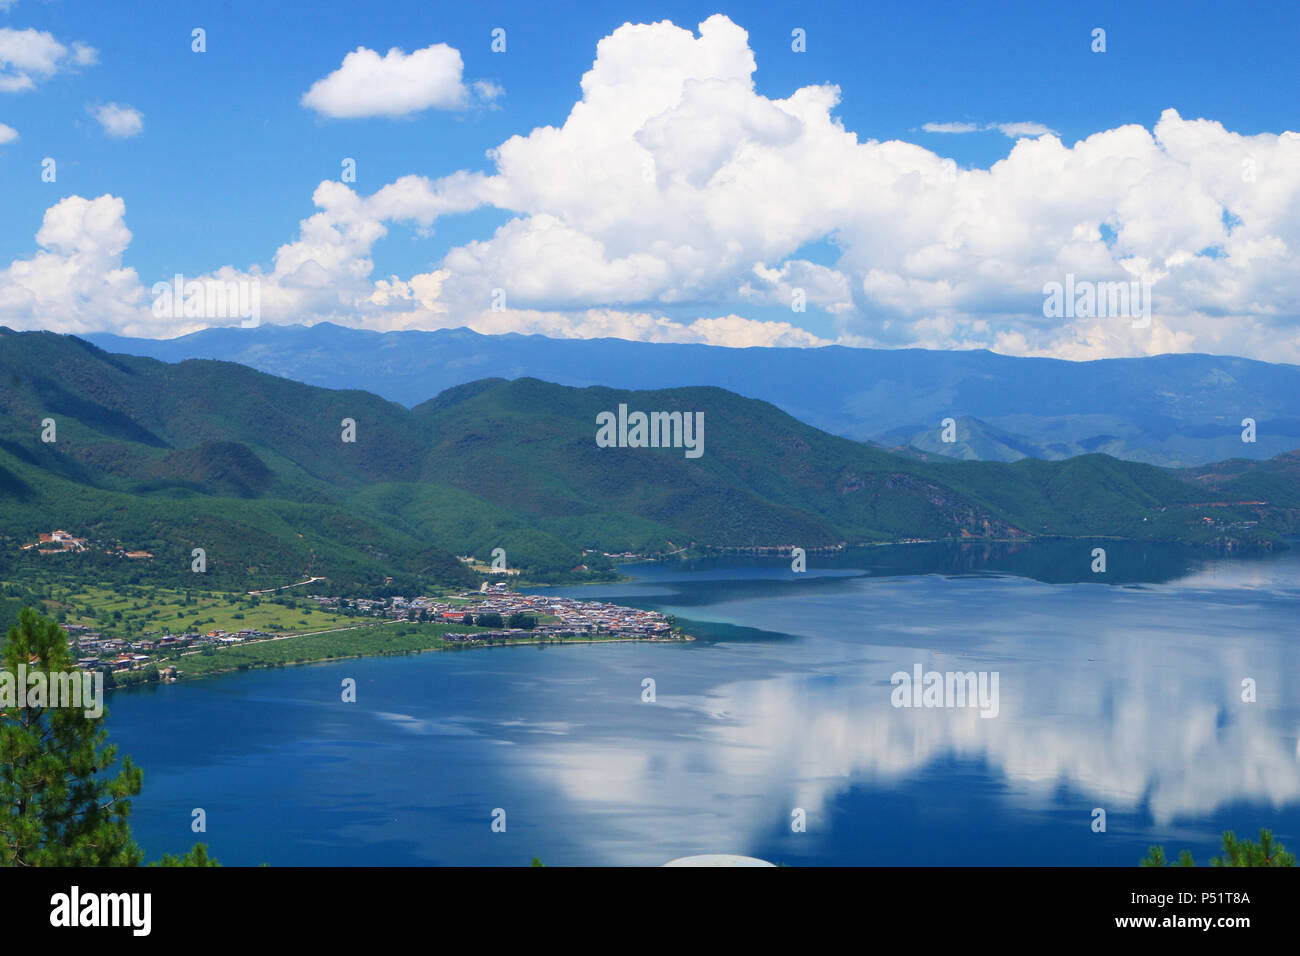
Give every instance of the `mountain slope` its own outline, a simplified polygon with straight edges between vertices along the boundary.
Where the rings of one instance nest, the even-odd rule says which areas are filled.
[[[1253,547],[1278,545],[1300,510],[1300,486],[1286,460],[1249,467],[1227,463],[1217,479],[1225,488],[1209,524],[1198,510],[1210,478],[1091,454],[1063,461],[978,462],[900,455],[818,430],[767,403],[709,386],[640,391],[565,387],[530,378],[482,380],[454,388],[410,409],[365,393],[314,388],[225,362],[191,360],[175,364],[105,353],[74,338],[41,333],[0,334],[0,562],[82,559],[18,554],[18,547],[55,526],[94,539],[99,561],[113,546],[154,552],[140,574],[187,574],[192,547],[207,548],[212,573],[266,585],[309,573],[357,584],[398,576],[469,580],[453,552],[487,556],[504,546],[510,565],[550,573],[573,568],[587,551],[669,552],[687,547],[834,546],[900,539],[1107,535]],[[596,440],[599,414],[635,411],[703,415],[701,455],[692,458],[684,447],[601,447]],[[46,418],[56,424],[56,441],[40,440]],[[355,423],[355,441],[344,441],[343,419]]]
[[[454,556],[378,519],[345,507],[348,491],[376,481],[411,479],[425,443],[408,411],[369,394],[315,389],[228,363],[191,361],[174,365],[105,353],[75,338],[43,333],[6,334],[0,338],[0,559],[11,560],[18,546],[57,526],[94,539],[98,544],[150,551],[156,556],[140,572],[153,575],[188,572],[194,547],[206,550],[209,581],[253,580],[274,585],[327,566],[340,581],[380,580],[386,575],[423,573],[448,580],[470,581]],[[364,420],[370,440],[365,450],[339,440],[344,416]],[[44,420],[55,421],[54,442],[41,441]],[[72,555],[36,559],[63,561]]]
[[[767,404],[710,387],[628,393],[604,388],[564,389],[530,378],[450,393],[413,410],[433,424],[436,443],[421,478],[456,486],[579,538],[611,511],[650,520],[675,531],[667,540],[680,545],[684,533],[700,543],[751,546],[795,544],[814,546],[885,539],[978,536],[1010,537],[1043,534],[1182,537],[1188,517],[1179,510],[1196,502],[1201,494],[1175,472],[1093,454],[1059,462],[1026,460],[1014,463],[918,461],[818,431]],[[633,410],[703,411],[707,451],[695,460],[674,449],[596,447],[596,416],[622,404]],[[1269,507],[1285,510],[1300,507],[1299,484],[1272,498]],[[1273,518],[1289,527],[1281,512]]]
[[[1010,357],[983,351],[876,350],[849,348],[734,348],[618,340],[561,340],[512,334],[488,336],[461,329],[380,333],[324,325],[212,329],[160,342],[95,334],[90,339],[114,350],[174,361],[199,357],[229,360],[310,384],[359,388],[411,406],[453,386],[488,377],[533,377],[560,384],[638,389],[709,385],[773,403],[804,422],[835,434],[892,445],[911,444],[934,454],[990,460],[1057,459],[1095,452],[1167,466],[1189,466],[1239,456],[1263,459],[1300,446],[1300,422],[1294,399],[1300,392],[1300,367],[1209,355],[1170,355],[1082,362]],[[959,429],[958,444],[937,440],[942,419],[977,420],[973,436]],[[1240,441],[1242,418],[1255,418],[1259,439],[1251,445]]]

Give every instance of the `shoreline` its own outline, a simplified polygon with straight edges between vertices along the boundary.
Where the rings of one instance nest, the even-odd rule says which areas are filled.
[[[1244,542],[1250,547],[1242,548],[1235,539],[1230,539],[1238,547],[1226,546],[1221,539],[1189,540],[1185,538],[1143,537],[1103,534],[1073,535],[1057,533],[1047,534],[1027,534],[1003,537],[987,536],[924,538],[910,538],[804,547],[807,555],[837,555],[877,548],[928,545],[1032,544],[1054,541],[1115,541],[1141,544],[1179,546],[1196,551],[1212,553],[1276,553],[1300,544],[1300,536],[1278,532],[1281,548],[1267,538]],[[683,563],[704,558],[745,557],[789,557],[793,545],[754,545],[750,546],[703,546],[690,554],[683,554],[679,551],[662,554],[644,555],[619,561],[615,565]],[[587,587],[621,583],[637,579],[633,576],[621,575],[612,580],[565,583],[532,583],[525,579],[519,582],[519,586],[531,588],[572,587]]]
[[[697,641],[694,636],[684,633],[679,636],[665,638],[613,637],[605,639],[523,640],[494,643],[484,642],[458,643],[444,642],[439,646],[367,653],[345,654],[319,658],[288,661],[268,661],[209,670],[188,678],[182,672],[181,678],[134,682],[120,686],[106,687],[105,691],[136,690],[147,687],[185,683],[248,671],[274,669],[370,658],[394,657],[439,652],[454,652],[487,648],[621,644],[627,643],[650,644],[681,644]],[[310,637],[315,635],[307,634],[291,637]],[[283,640],[291,638],[277,638],[271,640]],[[267,640],[253,643],[269,643]]]

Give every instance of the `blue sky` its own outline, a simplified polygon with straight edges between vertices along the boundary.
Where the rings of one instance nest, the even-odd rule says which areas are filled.
[[[119,197],[131,238],[119,261],[146,286],[173,274],[204,275],[224,267],[269,269],[275,249],[295,240],[319,182],[337,178],[343,156],[357,160],[356,194],[367,196],[407,174],[435,181],[459,171],[496,173],[485,151],[544,126],[561,126],[583,93],[578,82],[595,60],[597,43],[624,24],[667,20],[688,31],[719,12],[744,29],[756,64],[752,91],[767,100],[782,100],[803,87],[835,84],[840,98],[829,114],[862,142],[900,140],[956,161],[962,169],[989,169],[1016,145],[995,124],[1031,123],[1053,132],[1067,148],[1088,136],[1134,123],[1151,130],[1170,108],[1187,121],[1205,118],[1245,137],[1297,129],[1299,6],[1293,4],[1127,3],[787,3],[315,3],[300,10],[259,2],[110,4],[56,0],[16,0],[0,13],[0,29],[43,32],[68,49],[77,42],[95,49],[94,62],[31,74],[31,88],[0,93],[0,122],[17,136],[0,145],[0,266],[37,255],[36,234],[48,209],[67,197]],[[864,245],[853,266],[841,268],[853,302],[791,315],[783,303],[734,294],[743,281],[734,275],[685,291],[667,279],[646,296],[615,302],[606,294],[540,293],[529,307],[630,308],[687,323],[696,317],[731,315],[789,323],[824,340],[946,347],[997,346],[993,332],[969,317],[1009,308],[988,290],[908,307],[860,288],[874,253]],[[302,96],[356,48],[411,51],[444,43],[461,54],[464,82],[487,81],[501,89],[497,96],[456,109],[425,109],[400,117],[335,118],[304,106]],[[536,206],[446,212],[425,228],[399,217],[385,221],[385,235],[366,249],[376,278],[437,271],[449,250],[492,234],[512,218],[554,212],[571,225],[576,218],[543,196]],[[833,269],[851,225],[798,231],[763,264],[774,270],[793,257]],[[1100,351],[1235,350],[1191,321],[1156,343],[1092,342]],[[144,125],[134,136],[110,137],[92,113],[110,102],[138,111]],[[1066,344],[1021,329],[1022,351],[1066,351]],[[982,129],[961,134],[926,131],[926,124],[967,123]],[[1237,351],[1266,350],[1269,336],[1257,329]],[[1294,317],[1294,300],[1285,296],[1264,312]],[[191,52],[190,30],[206,29],[207,52]],[[791,29],[807,30],[807,52],[791,52]],[[1295,224],[1290,217],[1265,233],[1286,242]],[[57,160],[57,182],[41,183],[41,161]],[[506,29],[506,53],[491,52],[491,30]],[[1106,53],[1090,50],[1094,27],[1106,29]],[[1177,309],[1195,310],[1199,303],[1180,285]],[[1235,307],[1214,297],[1197,315]],[[627,243],[587,229],[610,249]],[[1150,263],[1151,252],[1137,245],[1128,253]],[[905,262],[885,271],[909,281]],[[1002,336],[1002,348],[1014,352],[1017,340]],[[1013,311],[1027,300],[1012,288]],[[105,318],[104,329],[130,328]]]

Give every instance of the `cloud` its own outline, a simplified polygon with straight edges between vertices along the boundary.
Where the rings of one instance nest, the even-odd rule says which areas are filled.
[[[134,108],[113,103],[110,103],[96,107],[89,107],[88,110],[103,128],[106,134],[114,138],[129,138],[138,134],[143,128],[143,115]]]
[[[496,99],[504,95],[504,88],[494,82],[486,80],[478,80],[471,83],[470,87],[479,101],[486,102]]]
[[[695,33],[667,22],[623,25],[600,41],[577,100],[561,124],[522,131],[490,151],[491,171],[405,176],[367,196],[340,182],[323,181],[312,195],[315,209],[266,264],[217,271],[261,283],[263,322],[331,322],[375,329],[469,326],[480,331],[538,331],[550,335],[753,344],[818,344],[796,310],[778,322],[745,317],[746,309],[790,309],[798,290],[840,343],[879,347],[988,348],[1007,353],[1083,359],[1194,350],[1300,363],[1300,135],[1290,132],[1244,135],[1167,109],[1149,129],[1136,124],[1100,131],[1072,144],[1023,124],[1000,124],[999,132],[1022,135],[989,169],[965,169],[917,144],[866,138],[836,117],[840,91],[830,84],[801,87],[780,99],[754,88],[755,59],[745,31],[724,16],[712,16]],[[507,211],[509,218],[490,233],[456,246],[417,276],[375,275],[374,250],[396,223],[428,235],[443,217],[484,207]],[[1045,317],[1043,287],[1071,275],[1088,282],[1143,280],[1152,283],[1154,316],[1145,329],[1124,318]],[[121,263],[82,257],[92,271],[80,312],[48,308],[35,321],[72,327],[105,296],[101,328],[161,329],[142,299],[135,317],[123,310],[127,291],[97,279]],[[13,266],[0,283],[0,315],[23,316],[32,288],[10,294]],[[61,302],[55,285],[39,293]]]
[[[1020,122],[992,123],[981,124],[968,122],[925,123],[921,128],[924,132],[944,134],[964,134],[987,131],[997,131],[1009,138],[1016,139],[1023,137],[1035,137],[1047,134],[1055,134],[1054,130],[1041,123],[1026,121]]]
[[[49,33],[32,29],[0,28],[0,92],[21,92],[33,89],[38,83],[79,66],[93,65],[97,60],[97,53],[93,48],[80,43],[73,43],[70,49]]]
[[[375,51],[361,46],[346,55],[340,68],[313,84],[301,99],[302,105],[323,115],[335,118],[356,118],[380,116],[395,118],[430,109],[445,110],[461,109],[474,102],[487,102],[501,95],[501,87],[488,81],[478,81],[467,88],[463,81],[463,62],[460,52],[440,42],[408,54],[395,46],[382,57]]]
[[[131,328],[140,318],[143,290],[134,270],[122,267],[122,257],[132,237],[124,222],[125,204],[119,197],[106,195],[90,200],[73,195],[48,208],[35,240],[42,249],[29,259],[18,259],[0,273],[0,319],[16,328],[43,328],[79,333],[106,328]]]
[[[697,319],[687,327],[704,344],[734,347],[809,347],[830,345],[832,342],[785,322],[775,321],[758,321],[735,315],[713,318]]]
[[[996,129],[1004,135],[1013,139],[1024,137],[1036,137],[1048,134],[1056,135],[1056,131],[1040,123],[1034,122],[1012,122],[1004,123],[990,124],[988,128]]]
[[[790,259],[778,268],[768,268],[758,262],[753,268],[753,279],[740,285],[738,295],[744,301],[756,304],[776,305],[792,308],[800,300],[806,305],[817,306],[832,314],[851,311],[853,307],[849,277],[837,270],[804,260]]]
[[[952,122],[936,123],[930,122],[923,124],[922,128],[925,132],[947,134],[962,134],[980,131],[985,128],[978,124],[966,122]]]
[[[14,129],[0,122],[0,145],[2,145],[15,141],[19,138],[18,132]]]
[[[542,334],[559,338],[615,337],[639,341],[706,344],[732,347],[773,346],[803,347],[832,344],[787,323],[755,320],[734,315],[698,319],[686,324],[650,314],[593,309],[576,315],[552,313],[484,313],[475,317],[470,327],[484,333],[509,331]]]

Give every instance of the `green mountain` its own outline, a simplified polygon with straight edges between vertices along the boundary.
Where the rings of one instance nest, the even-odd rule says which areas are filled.
[[[1300,420],[1294,405],[1300,390],[1300,366],[1205,354],[1171,354],[1085,361],[1006,356],[982,350],[870,349],[844,346],[735,348],[687,343],[636,342],[619,339],[558,339],[514,333],[483,335],[465,328],[380,332],[342,327],[325,322],[306,327],[263,324],[256,328],[210,328],[172,339],[152,340],[93,333],[89,340],[111,351],[175,362],[196,357],[232,361],[308,384],[363,389],[411,407],[448,388],[490,376],[533,377],[578,388],[593,385],[638,389],[710,385],[771,403],[816,428],[856,440],[917,447],[931,454],[966,459],[1013,461],[1025,457],[1057,460],[1095,452],[1168,467],[1195,466],[1234,455],[1263,460],[1300,446]],[[939,441],[940,422],[951,416],[959,423],[956,443]],[[1257,441],[1241,442],[1242,418],[1257,420]]]
[[[281,584],[314,573],[341,587],[373,585],[387,577],[463,583],[472,578],[455,553],[489,558],[494,547],[506,548],[508,564],[540,574],[602,564],[601,552],[668,552],[686,548],[790,547],[821,548],[906,538],[1116,536],[1248,547],[1283,547],[1279,534],[1295,531],[1300,505],[1296,456],[1175,471],[1094,454],[1061,461],[977,462],[893,452],[816,430],[765,402],[707,386],[643,391],[558,386],[535,379],[486,379],[451,388],[411,410],[364,392],[307,386],[222,361],[192,360],[174,364],[106,353],[75,337],[3,330],[0,338],[0,570],[24,562],[123,562],[111,549],[148,550],[154,558],[133,561],[133,573],[157,579],[189,574],[192,548],[205,549],[210,582]],[[597,415],[637,411],[703,415],[703,454],[691,458],[682,447],[599,447]],[[93,542],[89,554],[40,555],[20,548],[57,527]],[[355,423],[355,441],[345,441],[345,420]]]
[[[0,552],[0,562],[13,563],[20,547],[56,527],[103,545],[90,554],[20,555],[28,561],[112,564],[123,559],[104,554],[105,547],[151,551],[154,559],[135,562],[138,574],[157,579],[190,573],[192,549],[204,548],[209,585],[284,584],[305,574],[324,574],[342,583],[380,583],[385,576],[420,576],[465,584],[473,579],[447,550],[349,507],[348,494],[377,480],[412,480],[426,443],[409,411],[365,393],[332,391],[284,381],[228,362],[188,362],[172,365],[105,353],[74,337],[4,331],[0,336]],[[363,446],[339,442],[339,422],[346,416],[366,421],[370,440]],[[54,442],[42,442],[43,420],[55,422]]]
[[[628,392],[599,387],[572,390],[529,378],[510,382],[490,380],[452,389],[412,410],[431,424],[435,444],[421,477],[475,494],[571,541],[600,542],[618,548],[665,550],[686,544],[743,547],[786,545],[815,547],[907,538],[1067,536],[1115,536],[1208,542],[1225,538],[1217,525],[1254,521],[1273,531],[1292,531],[1300,503],[1300,476],[1282,464],[1245,461],[1231,500],[1266,500],[1266,504],[1220,509],[1213,527],[1192,506],[1205,500],[1200,470],[1179,472],[1092,454],[1053,463],[1028,459],[1012,463],[916,459],[821,432],[762,402],[710,387]],[[704,413],[706,453],[693,460],[677,449],[599,448],[594,441],[596,415],[619,407]]]

